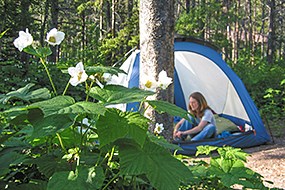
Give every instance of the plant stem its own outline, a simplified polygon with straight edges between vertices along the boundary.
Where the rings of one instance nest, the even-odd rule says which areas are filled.
[[[44,59],[41,57],[40,60],[42,64],[44,67],[49,79],[52,86],[53,90],[55,94],[56,95],[57,95],[57,91],[56,90],[53,82],[47,67],[46,66]]]
[[[108,162],[111,162],[112,159],[114,154],[115,148],[113,145],[110,156],[108,160]]]
[[[115,179],[119,176],[119,172],[115,175],[114,176],[105,186],[102,190],[105,190]]]
[[[150,106],[148,103],[147,104],[142,113],[142,115],[146,115],[145,114],[147,110]]]
[[[68,82],[66,86],[62,95],[64,96],[68,88],[70,83]]]
[[[93,80],[90,84],[89,88],[87,84],[86,90],[87,88],[86,101],[87,102],[89,98],[90,90],[92,87],[94,83],[94,82]]]
[[[59,134],[57,132],[56,134],[58,138],[62,149],[66,152],[66,150],[64,146],[61,138]]]
[[[140,112],[143,106],[144,101],[141,101],[139,107],[138,111]]]

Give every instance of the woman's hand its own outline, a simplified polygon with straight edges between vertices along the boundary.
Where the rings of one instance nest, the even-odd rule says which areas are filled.
[[[177,131],[175,134],[175,136],[181,138],[182,134],[183,136],[183,131]]]

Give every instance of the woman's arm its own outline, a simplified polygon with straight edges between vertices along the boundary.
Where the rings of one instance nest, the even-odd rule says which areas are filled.
[[[181,135],[187,135],[196,134],[203,130],[203,129],[208,123],[209,122],[203,120],[198,124],[199,125],[189,130],[183,131],[178,131],[176,135],[179,137],[181,137]]]
[[[185,120],[183,117],[175,126],[174,129],[174,131],[177,131],[178,129],[182,124]]]
[[[173,134],[173,138],[174,138],[178,135],[176,135],[178,131],[179,128],[185,120],[183,117],[174,127]]]

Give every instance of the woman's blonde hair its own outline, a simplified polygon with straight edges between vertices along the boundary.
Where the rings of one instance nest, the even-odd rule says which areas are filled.
[[[190,102],[188,105],[188,109],[190,112],[190,113],[195,115],[195,116],[200,118],[203,117],[204,113],[205,110],[207,109],[211,109],[208,105],[206,100],[204,96],[199,92],[196,92],[192,93],[189,97],[190,100],[190,96],[191,97],[196,100],[197,100],[198,104],[198,109],[194,111],[191,107]]]

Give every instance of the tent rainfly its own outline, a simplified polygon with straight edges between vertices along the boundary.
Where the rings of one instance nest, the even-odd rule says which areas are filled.
[[[271,139],[267,132],[260,116],[257,108],[246,89],[242,81],[230,67],[226,64],[217,48],[207,42],[201,40],[189,38],[176,38],[174,45],[175,68],[174,75],[174,100],[176,105],[186,110],[188,103],[188,98],[191,93],[197,91],[201,92],[205,97],[208,103],[215,113],[222,117],[227,119],[236,125],[244,129],[246,125],[253,129],[245,132],[241,132],[224,137],[208,139],[199,141],[182,142],[177,144],[184,150],[177,152],[186,155],[194,155],[197,149],[197,146],[204,145],[218,146],[220,147],[225,145],[242,148],[256,146],[271,141]],[[130,88],[139,86],[140,55],[140,51],[136,50],[127,58],[120,68],[128,74],[121,74],[112,77],[111,83],[115,84],[119,84]],[[120,105],[122,110],[137,110],[138,103],[131,103],[126,105]]]

